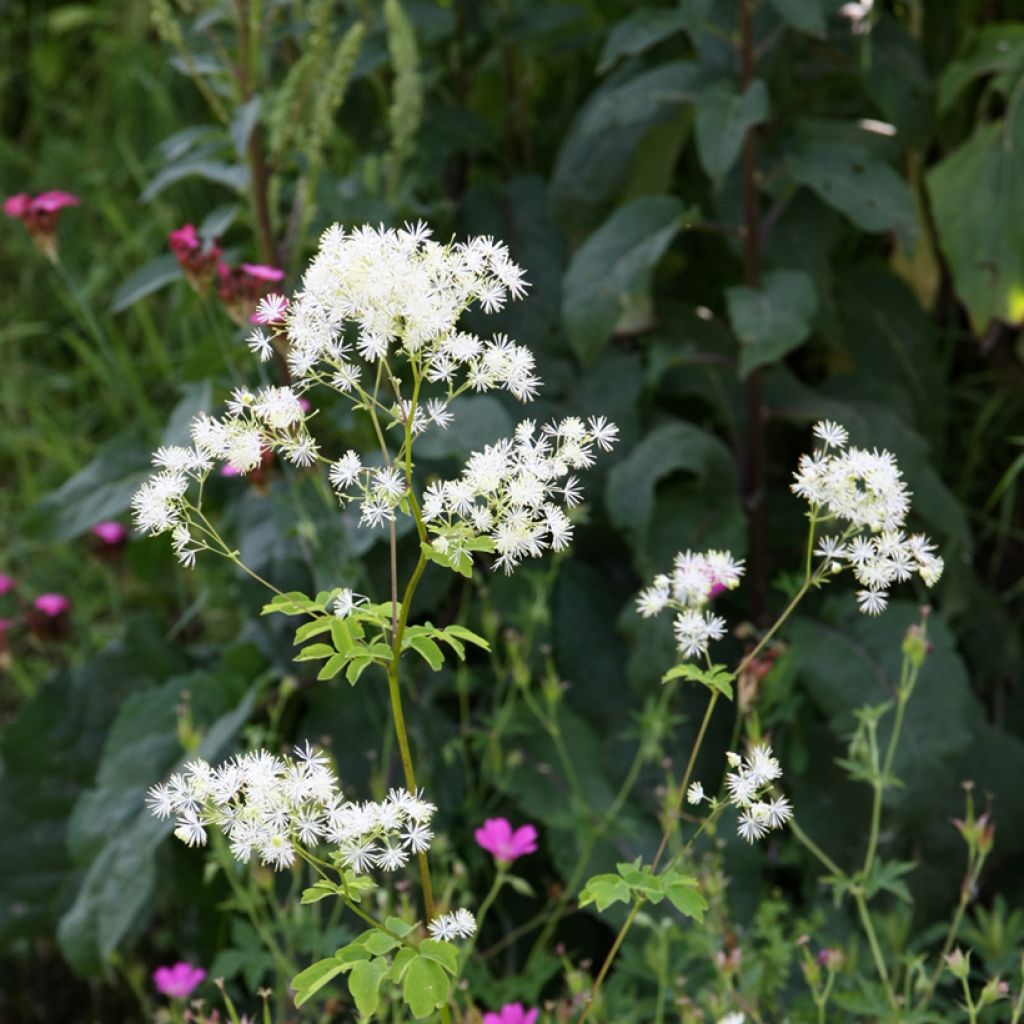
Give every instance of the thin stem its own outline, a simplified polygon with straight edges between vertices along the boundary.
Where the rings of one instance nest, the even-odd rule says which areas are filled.
[[[846,878],[845,873],[802,829],[795,818],[791,818],[788,828],[801,844],[811,853],[834,875],[839,878]]]
[[[638,899],[633,905],[624,923],[616,937],[612,947],[604,961],[597,977],[593,988],[588,995],[588,1001],[578,1024],[585,1024],[595,1003],[598,994],[611,965],[643,904],[644,899]]]
[[[867,937],[877,971],[885,989],[888,1002],[895,1009],[899,1006],[895,995],[881,950],[863,894],[859,889],[853,892],[862,926]]]

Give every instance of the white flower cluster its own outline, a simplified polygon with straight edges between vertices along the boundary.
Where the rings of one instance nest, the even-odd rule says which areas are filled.
[[[363,370],[353,355],[375,365],[396,349],[417,360],[426,380],[448,384],[450,393],[456,374],[463,371],[467,385],[479,391],[502,387],[523,401],[533,397],[539,386],[531,351],[499,335],[487,341],[457,328],[459,318],[474,302],[487,313],[502,309],[508,298],[518,299],[526,293],[523,270],[510,260],[506,246],[486,236],[444,246],[430,239],[431,231],[422,223],[397,230],[364,226],[347,232],[337,223],[322,233],[319,250],[302,278],[302,287],[288,307],[284,328],[289,342],[288,361],[295,378],[316,376],[322,363],[332,372],[331,385],[346,393],[359,385]]]
[[[823,447],[801,457],[791,490],[810,504],[813,522],[824,523],[835,520],[848,524],[840,534],[821,536],[815,551],[834,573],[849,567],[863,588],[856,595],[861,612],[879,615],[887,605],[887,589],[894,583],[906,581],[916,572],[927,586],[936,584],[945,566],[928,537],[922,534],[907,535],[902,528],[910,507],[910,493],[891,452],[847,447],[848,436],[843,426],[824,420],[813,428]]]
[[[294,750],[295,758],[279,757],[262,750],[232,758],[215,769],[202,759],[187,763],[183,771],[149,790],[148,805],[157,818],[176,817],[175,835],[189,846],[206,844],[208,827],[219,827],[229,840],[232,854],[245,864],[256,854],[262,863],[281,870],[292,865],[297,855],[296,846],[311,848],[325,843],[337,845],[340,863],[359,874],[375,867],[391,872],[404,866],[411,855],[427,850],[434,835],[429,827],[436,808],[417,794],[394,788],[382,802],[345,802],[326,757],[307,744]]]
[[[609,452],[617,440],[618,428],[603,417],[592,417],[586,422],[574,416],[537,428],[532,420],[519,422],[515,434],[471,455],[459,479],[431,484],[423,493],[422,518],[435,535],[432,544],[441,553],[455,553],[472,537],[490,536],[498,556],[494,565],[509,574],[525,557],[539,557],[546,549],[561,551],[570,543],[574,526],[560,504],[573,507],[582,500],[581,486],[572,472],[594,465],[594,448]]]
[[[725,784],[730,802],[740,810],[737,830],[740,837],[750,843],[762,838],[771,831],[784,825],[793,815],[792,805],[785,796],[771,794],[772,784],[782,776],[782,768],[768,744],[754,746],[745,760],[733,751],[726,754],[733,771],[727,774]],[[688,802],[695,805],[707,798],[699,781],[690,786],[687,793]]]
[[[441,941],[450,941],[454,939],[463,939],[471,937],[476,931],[477,925],[474,915],[468,910],[461,908],[456,911],[438,916],[429,923],[428,930],[432,938]]]
[[[726,631],[726,620],[706,610],[707,604],[724,591],[737,587],[744,571],[743,560],[737,560],[727,551],[710,550],[702,553],[687,551],[676,555],[671,574],[660,574],[637,597],[637,611],[644,618],[654,617],[667,607],[677,611],[674,627],[678,650],[688,659],[707,654],[709,641],[722,639]]]
[[[187,498],[191,482],[203,483],[218,459],[239,473],[248,473],[260,465],[266,453],[275,449],[296,466],[309,466],[317,459],[318,447],[306,428],[301,398],[289,387],[264,387],[255,392],[242,388],[235,388],[228,403],[228,414],[221,418],[201,414],[193,419],[191,426],[193,447],[164,446],[155,451],[152,462],[159,469],[139,487],[132,499],[133,518],[138,529],[150,536],[172,531],[172,544],[179,561],[189,568],[194,565],[196,552],[203,549],[206,543],[194,539],[192,513],[196,511]]]

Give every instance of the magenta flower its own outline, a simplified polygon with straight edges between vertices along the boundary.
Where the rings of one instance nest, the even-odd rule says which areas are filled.
[[[483,1017],[483,1024],[535,1024],[539,1015],[539,1008],[526,1010],[521,1003],[504,1004],[499,1012],[486,1012]]]
[[[240,475],[240,471],[235,467],[225,462],[220,469],[220,475],[223,477],[235,477]]]
[[[221,250],[214,239],[205,246],[194,225],[188,223],[169,233],[168,244],[187,280],[194,290],[201,293],[216,275],[221,255]]]
[[[475,839],[479,846],[490,853],[498,860],[504,862],[511,862],[524,855],[535,852],[537,848],[537,829],[531,824],[526,824],[513,831],[510,822],[504,818],[486,819],[484,826],[475,830]]]
[[[284,277],[284,271],[278,268],[267,265],[246,263],[242,263],[241,268],[245,273],[254,278],[265,281],[276,282],[281,281]]]
[[[164,966],[158,967],[153,973],[153,979],[158,991],[162,994],[172,998],[186,999],[206,977],[206,971],[187,962],[176,962],[172,967]]]
[[[80,205],[80,200],[71,193],[58,190],[49,190],[33,197],[26,193],[21,193],[8,197],[3,204],[3,211],[7,216],[21,220],[37,247],[54,263],[58,261],[57,244],[57,220],[59,212],[66,207]]]
[[[0,596],[4,595],[14,590],[17,584],[16,578],[14,576],[4,573],[0,573]]]
[[[118,521],[103,521],[94,525],[91,529],[91,533],[101,541],[106,547],[119,547],[124,544],[128,536],[128,529]]]
[[[67,612],[71,606],[71,600],[66,596],[59,593],[44,593],[36,598],[33,603],[33,607],[45,616],[52,619],[56,618]]]

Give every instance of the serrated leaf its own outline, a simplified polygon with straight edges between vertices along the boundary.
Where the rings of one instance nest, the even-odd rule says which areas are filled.
[[[758,289],[738,285],[725,291],[730,323],[741,344],[739,370],[742,378],[757,367],[774,363],[802,344],[810,334],[813,319],[817,309],[817,298],[811,278],[803,271],[777,270],[765,274]]]
[[[697,99],[696,110],[696,137],[698,156],[707,174],[717,181],[725,176],[739,157],[747,131],[768,118],[768,94],[763,81],[756,79],[749,83],[745,91],[740,93],[733,82],[717,82],[702,91]]]
[[[678,198],[671,196],[642,196],[616,210],[574,253],[563,282],[562,313],[570,345],[583,363],[592,361],[611,338],[624,315],[638,304],[648,301],[654,269],[684,223],[684,206]]]
[[[663,878],[663,891],[666,897],[680,913],[702,923],[704,911],[708,908],[708,903],[697,888],[697,880],[689,876],[684,876],[674,873],[667,873]]]
[[[723,665],[714,665],[708,670],[692,663],[683,663],[674,667],[664,674],[662,678],[662,683],[681,678],[701,683],[713,691],[717,691],[732,701],[733,697],[732,683],[735,679],[735,674],[729,671]]]
[[[630,887],[619,875],[607,873],[599,875],[588,880],[580,894],[579,901],[580,908],[594,902],[598,910],[602,912],[616,902],[628,903],[630,899]]]
[[[450,986],[447,975],[439,964],[430,959],[420,956],[412,960],[404,974],[402,993],[405,1002],[416,1019],[423,1019],[447,1002]]]

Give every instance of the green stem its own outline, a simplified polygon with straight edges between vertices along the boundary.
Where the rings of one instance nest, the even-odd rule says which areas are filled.
[[[588,995],[587,1002],[584,1012],[580,1019],[578,1024],[585,1024],[595,1004],[595,1001],[611,965],[643,904],[644,900],[640,898],[635,901],[623,925],[620,929],[595,981],[594,987]]]
[[[894,1009],[898,1009],[898,1004],[872,922],[862,891],[855,890],[853,894],[857,906],[859,917],[870,947],[877,971],[884,987],[889,1004]]]
[[[845,873],[800,827],[796,819],[792,818],[789,823],[788,827],[797,840],[823,864],[830,872],[838,878],[846,878]]]

